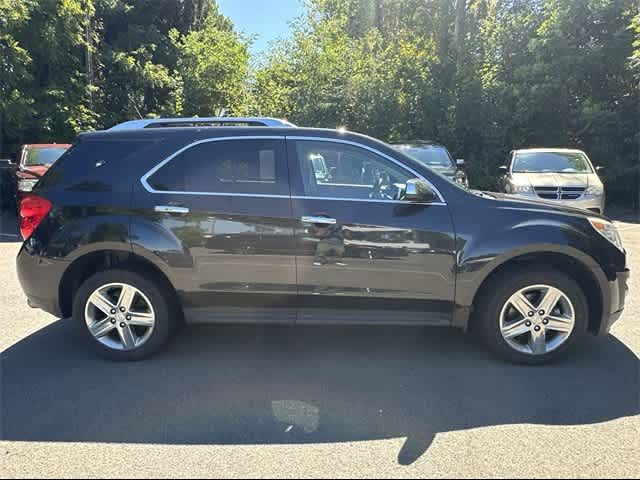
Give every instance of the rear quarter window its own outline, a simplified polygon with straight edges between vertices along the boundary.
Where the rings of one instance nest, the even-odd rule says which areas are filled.
[[[158,140],[142,139],[81,139],[56,162],[38,184],[38,189],[46,189],[58,187],[62,187],[69,190],[106,191],[111,189],[106,180],[106,172],[116,168],[124,168],[127,162],[142,151],[149,148],[155,144]]]

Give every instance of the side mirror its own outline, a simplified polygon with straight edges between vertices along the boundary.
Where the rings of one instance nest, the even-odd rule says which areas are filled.
[[[508,167],[504,165],[502,166],[500,166],[499,169],[500,173],[505,174],[509,173],[508,172]]]
[[[407,181],[405,188],[405,192],[404,199],[413,202],[418,202],[429,203],[434,202],[437,198],[435,191],[424,181],[420,179],[412,179]]]
[[[464,167],[465,165],[465,160],[463,159],[457,159],[456,162],[457,167],[460,168]]]

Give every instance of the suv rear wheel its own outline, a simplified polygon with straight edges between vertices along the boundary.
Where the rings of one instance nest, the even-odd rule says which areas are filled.
[[[529,364],[542,364],[554,361],[563,356],[576,339],[585,333],[588,323],[588,304],[582,289],[571,277],[552,269],[538,269],[534,270],[507,273],[494,280],[495,288],[485,292],[479,302],[479,311],[480,333],[489,348],[502,357],[514,362]]]
[[[155,353],[163,347],[178,324],[179,315],[176,306],[170,301],[173,297],[166,289],[134,272],[123,270],[111,270],[96,273],[85,281],[79,289],[75,297],[73,309],[73,317],[87,335],[92,346],[101,357],[116,361],[135,361],[143,359]]]

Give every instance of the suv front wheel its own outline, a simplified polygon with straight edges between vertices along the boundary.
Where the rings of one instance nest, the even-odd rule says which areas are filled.
[[[588,303],[582,290],[575,280],[565,274],[552,269],[534,269],[527,271],[526,266],[524,271],[505,273],[491,282],[495,287],[491,290],[486,290],[480,299],[478,306],[480,333],[488,347],[500,356],[516,363],[533,364],[549,363],[562,357],[575,341],[586,332],[588,321]]]
[[[166,289],[136,273],[126,270],[109,270],[96,273],[85,281],[76,294],[73,310],[73,317],[88,337],[90,343],[99,355],[110,360],[119,361],[135,361],[144,359],[160,350],[168,340],[177,323],[177,312]]]

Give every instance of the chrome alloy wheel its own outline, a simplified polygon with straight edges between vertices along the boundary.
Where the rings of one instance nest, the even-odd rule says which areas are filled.
[[[503,307],[500,316],[500,330],[505,341],[514,349],[522,353],[533,355],[541,355],[552,352],[562,346],[570,337],[575,327],[575,310],[568,296],[560,290],[554,287],[546,285],[533,285],[522,289],[511,296]]]
[[[85,321],[90,334],[99,342],[112,350],[131,351],[141,346],[150,338],[155,326],[155,313],[152,305],[148,298],[138,289],[130,285],[122,283],[111,283],[98,288],[89,297],[85,306]]]

